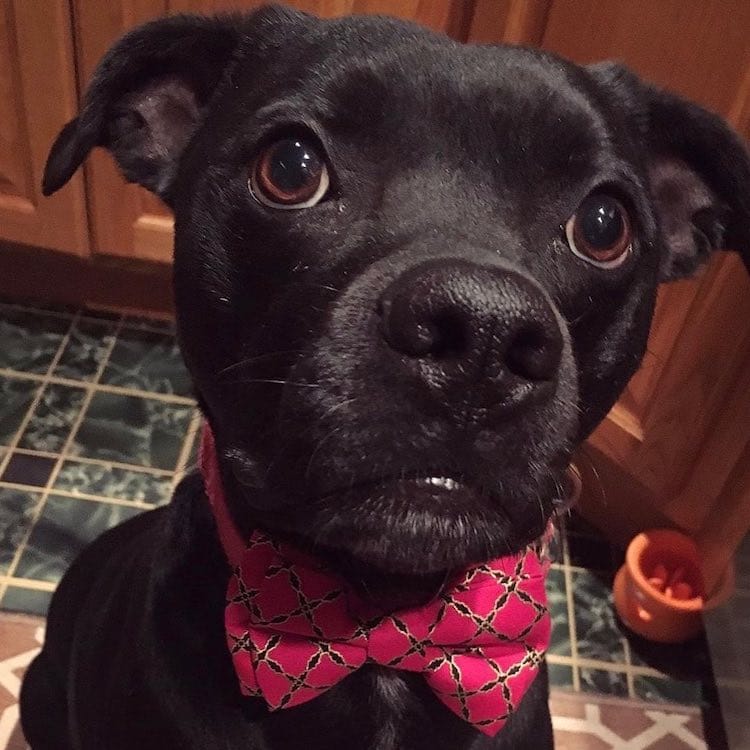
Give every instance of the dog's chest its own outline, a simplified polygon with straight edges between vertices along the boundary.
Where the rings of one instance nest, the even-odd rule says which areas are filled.
[[[372,692],[372,703],[375,710],[375,733],[373,739],[373,750],[391,750],[398,747],[398,743],[404,730],[404,721],[405,715],[409,710],[409,704],[413,699],[409,689],[400,674],[384,669],[374,669],[371,676]]]

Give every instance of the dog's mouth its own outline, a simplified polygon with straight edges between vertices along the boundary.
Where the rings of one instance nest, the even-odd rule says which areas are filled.
[[[323,508],[334,501],[340,509],[345,509],[354,503],[360,509],[363,501],[368,505],[381,503],[388,504],[402,502],[413,510],[421,509],[436,512],[443,510],[458,510],[463,506],[477,502],[490,504],[493,498],[491,493],[471,482],[463,475],[450,473],[437,472],[433,473],[408,474],[395,477],[383,477],[378,479],[354,483],[347,487],[325,491],[314,503]]]
[[[463,568],[468,565],[520,550],[542,532],[552,508],[541,511],[536,491],[532,501],[506,496],[501,487],[490,488],[463,474],[433,470],[428,472],[402,476],[370,479],[337,489],[332,486],[289,513],[266,519],[280,531],[288,533],[317,554],[329,555],[337,560],[337,567],[369,568],[374,574],[430,575]]]

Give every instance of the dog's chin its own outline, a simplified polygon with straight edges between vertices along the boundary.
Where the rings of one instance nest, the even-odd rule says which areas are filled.
[[[313,503],[286,526],[286,530],[320,553],[336,559],[338,565],[361,572],[364,568],[372,570],[373,574],[428,576],[462,569],[469,565],[519,551],[543,533],[551,510],[545,511],[536,500],[528,503],[497,497],[467,484],[459,478],[433,476],[414,479],[400,479],[358,486],[344,492],[329,494]]]

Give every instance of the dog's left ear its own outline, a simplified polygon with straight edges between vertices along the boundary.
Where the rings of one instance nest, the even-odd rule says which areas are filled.
[[[750,271],[750,154],[743,142],[720,117],[675,95],[645,83],[624,67],[611,63],[592,65],[588,69],[614,106],[623,106],[636,140],[644,145],[651,189],[666,250],[660,264],[660,280],[666,281],[691,276],[714,249],[728,249],[740,252],[746,265]]]

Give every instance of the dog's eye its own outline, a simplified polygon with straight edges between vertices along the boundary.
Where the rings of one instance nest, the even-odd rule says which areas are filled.
[[[620,202],[612,196],[602,193],[593,193],[582,202],[577,211],[566,223],[565,230],[567,240],[572,252],[591,264],[604,268],[614,268],[624,263],[632,249],[632,239],[629,216],[626,210]]]
[[[313,206],[322,200],[328,191],[329,183],[328,169],[317,147],[301,138],[291,137],[276,141],[267,146],[258,154],[251,167],[249,186],[253,197],[259,202],[270,207],[280,209],[301,209]]]

